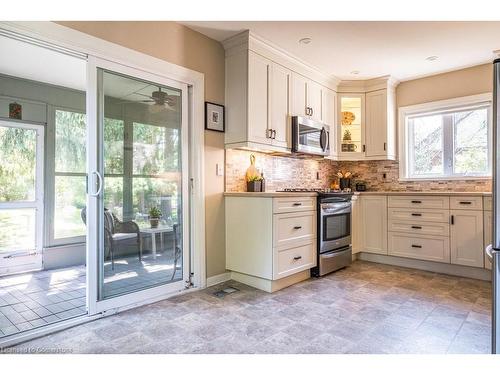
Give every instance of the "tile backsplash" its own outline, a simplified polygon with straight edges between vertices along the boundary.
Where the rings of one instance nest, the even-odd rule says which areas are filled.
[[[266,180],[266,191],[273,191],[288,187],[301,188],[328,188],[332,182],[336,180],[335,173],[339,170],[349,171],[355,175],[354,182],[363,180],[367,185],[367,190],[378,191],[491,191],[492,183],[491,179],[473,180],[456,180],[448,181],[444,180],[426,181],[399,181],[399,164],[395,161],[334,161],[323,159],[304,159],[282,156],[278,156],[262,153],[231,149],[226,151],[226,174],[225,190],[231,192],[246,191],[245,174],[246,170],[250,164],[249,158],[252,153],[256,156],[256,167],[263,173]],[[319,180],[316,178],[319,172]]]

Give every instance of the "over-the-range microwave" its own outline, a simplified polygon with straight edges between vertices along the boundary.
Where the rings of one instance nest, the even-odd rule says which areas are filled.
[[[300,116],[292,116],[292,152],[296,153],[326,156],[330,154],[329,135],[329,126],[306,117]]]

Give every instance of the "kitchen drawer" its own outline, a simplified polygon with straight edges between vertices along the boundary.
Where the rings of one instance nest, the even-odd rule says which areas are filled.
[[[449,210],[414,209],[396,208],[388,208],[388,219],[395,221],[424,222],[428,222],[449,223],[450,217]]]
[[[483,206],[484,210],[488,211],[492,211],[492,197],[483,197]]]
[[[311,242],[311,243],[281,251],[275,251],[274,267],[273,279],[276,280],[293,274],[302,271],[315,267],[317,262],[315,241]]]
[[[273,213],[277,214],[280,213],[296,212],[316,210],[316,197],[285,197],[281,198],[273,198]]]
[[[277,214],[273,215],[273,247],[284,247],[296,245],[302,241],[310,241],[316,238],[316,211],[311,211],[307,212]]]
[[[419,195],[411,196],[395,196],[389,195],[388,200],[388,207],[401,208],[407,208],[430,209],[449,209],[449,197],[445,196],[417,196]]]
[[[409,234],[424,235],[428,235],[449,236],[449,223],[429,222],[405,222],[394,220],[389,220],[388,230],[394,232],[399,232]]]
[[[483,205],[482,207],[483,200],[481,196],[466,196],[462,197],[450,197],[450,209],[457,209],[478,210],[482,210]]]
[[[392,232],[389,232],[388,239],[388,255],[426,260],[446,263],[450,263],[450,242],[448,237],[440,236],[433,236],[415,235]]]

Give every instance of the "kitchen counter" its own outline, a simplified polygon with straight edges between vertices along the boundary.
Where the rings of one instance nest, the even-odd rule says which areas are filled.
[[[355,192],[356,195],[410,195],[414,196],[417,195],[426,196],[424,195],[431,196],[490,196],[493,194],[490,192],[478,192],[474,191],[470,192],[441,191],[440,191],[367,191],[363,192]]]
[[[317,196],[317,192],[276,192],[271,191],[267,192],[225,192],[223,196],[244,197],[309,197],[313,196],[313,197]]]

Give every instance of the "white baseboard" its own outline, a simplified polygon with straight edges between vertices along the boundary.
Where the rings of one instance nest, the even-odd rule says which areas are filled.
[[[452,264],[443,263],[407,258],[363,252],[357,254],[357,259],[372,262],[398,266],[451,275],[482,280],[489,281],[491,280],[491,271],[486,269],[481,268],[464,266]]]
[[[226,272],[224,273],[212,276],[207,278],[206,286],[209,287],[228,281],[231,279],[231,272]]]

